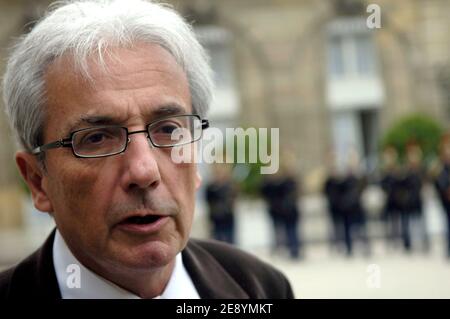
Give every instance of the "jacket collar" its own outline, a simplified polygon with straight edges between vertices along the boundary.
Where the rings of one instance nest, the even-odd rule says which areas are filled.
[[[12,275],[9,293],[11,298],[16,298],[29,297],[39,299],[60,299],[61,296],[56,277],[53,261],[53,255],[52,250],[55,233],[54,229],[41,248],[27,258],[16,267]]]
[[[183,262],[199,294],[202,299],[231,299],[235,298],[242,299],[248,299],[249,296],[241,287],[218,262],[210,253],[199,245],[196,240],[189,240],[189,241],[186,247],[182,252]]]
[[[206,299],[226,299],[237,298],[246,299],[250,297],[218,262],[212,255],[194,240],[190,240],[182,253],[183,262],[201,298]],[[61,299],[61,295],[56,276],[53,260],[53,245],[56,228],[49,236],[41,248],[34,253],[17,266],[11,278],[12,283],[9,293],[10,297],[31,297],[39,299]]]

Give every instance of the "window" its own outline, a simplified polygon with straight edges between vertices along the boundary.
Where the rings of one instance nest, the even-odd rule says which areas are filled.
[[[209,119],[213,120],[215,126],[221,123],[228,126],[237,118],[239,109],[239,100],[234,71],[235,67],[233,59],[232,42],[232,34],[222,27],[211,25],[203,25],[195,29],[201,43],[205,48],[210,56],[212,69],[214,74],[215,89],[214,96],[209,115]]]
[[[328,73],[331,78],[354,77],[361,77],[374,76],[376,69],[376,62],[375,48],[372,34],[365,26],[365,24],[355,23],[355,19],[343,19],[331,23],[328,28]]]

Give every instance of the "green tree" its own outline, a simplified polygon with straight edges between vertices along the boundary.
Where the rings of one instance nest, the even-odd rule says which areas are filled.
[[[234,166],[233,173],[235,180],[238,182],[241,193],[250,197],[255,197],[259,195],[259,190],[263,177],[261,173],[261,167],[265,166],[262,162],[259,155],[259,141],[261,137],[258,132],[256,141],[251,141],[247,136],[245,139],[245,144],[242,148],[238,148],[237,138],[234,141],[234,152],[233,156],[227,155],[229,157],[233,159]],[[238,163],[237,153],[245,154],[245,163]],[[250,153],[256,153],[256,162],[249,162]],[[271,150],[271,140],[270,133],[267,137],[267,147]],[[253,148],[250,148],[250,142],[256,142]]]
[[[422,150],[426,162],[433,159],[437,154],[440,139],[443,133],[443,129],[436,120],[425,114],[413,114],[400,119],[396,122],[386,131],[381,140],[381,147],[383,148],[390,145],[396,148],[400,156],[400,160],[404,160],[407,143],[416,142]]]

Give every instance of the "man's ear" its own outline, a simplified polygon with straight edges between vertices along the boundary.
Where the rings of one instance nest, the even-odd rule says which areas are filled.
[[[50,200],[47,193],[47,189],[45,183],[44,184],[46,177],[44,173],[42,166],[38,162],[37,158],[33,155],[23,151],[17,151],[15,159],[16,159],[16,163],[24,180],[28,186],[31,192],[34,205],[37,209],[43,212],[52,212],[53,208]]]

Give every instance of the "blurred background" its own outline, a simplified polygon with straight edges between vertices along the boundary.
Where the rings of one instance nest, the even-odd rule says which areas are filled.
[[[193,23],[199,38],[210,54],[216,85],[215,97],[209,117],[212,126],[222,129],[238,127],[279,128],[280,170],[275,176],[259,175],[261,162],[231,165],[199,164],[205,183],[199,193],[192,237],[222,239],[253,253],[282,270],[291,279],[297,298],[450,298],[450,260],[448,232],[450,216],[450,137],[447,133],[450,127],[450,0],[319,0],[174,0],[169,2]],[[38,247],[53,227],[52,219],[34,209],[25,186],[21,182],[14,161],[15,143],[5,115],[0,114],[0,269],[10,266]],[[14,39],[29,31],[51,1],[0,0],[0,70],[3,74],[6,57]],[[377,4],[376,10],[367,10],[370,4]],[[378,7],[380,16],[373,16]]]

